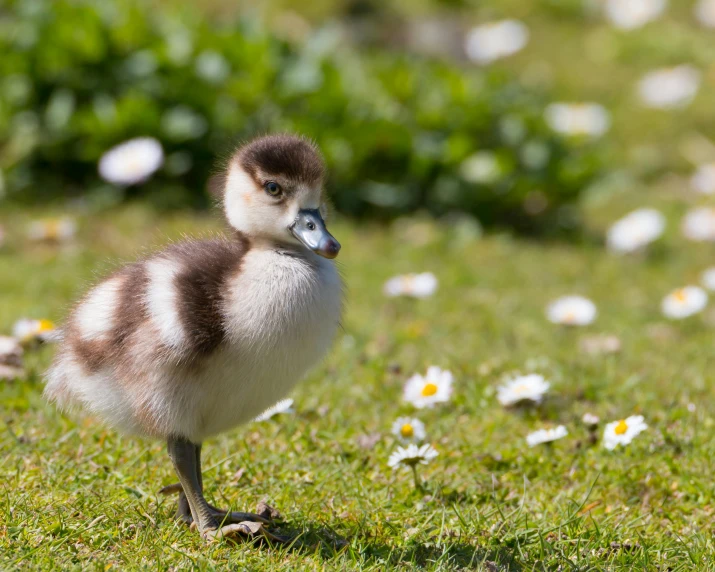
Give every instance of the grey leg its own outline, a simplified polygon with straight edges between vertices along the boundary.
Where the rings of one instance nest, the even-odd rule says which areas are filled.
[[[252,537],[260,535],[270,538],[276,538],[262,528],[262,524],[270,521],[256,514],[220,511],[207,503],[203,495],[200,462],[201,446],[181,438],[177,438],[168,440],[168,451],[180,481],[181,489],[177,515],[185,522],[194,522],[202,536],[209,540],[225,537],[246,536]],[[177,488],[173,486],[165,487],[170,492]],[[223,522],[230,522],[235,523],[222,526]]]
[[[192,525],[193,519],[188,501],[185,493],[179,482],[178,487],[179,494],[176,518],[188,525]],[[199,489],[203,494],[203,485],[201,465],[201,454],[202,444],[194,444],[196,463],[196,471],[199,484]],[[208,503],[207,503],[213,512],[215,516],[222,520],[227,515],[228,511],[222,510]],[[167,492],[174,492],[174,486],[170,486],[163,489]],[[239,520],[250,520],[247,518],[242,518]],[[229,519],[237,522],[237,520]]]
[[[193,519],[188,501],[185,494],[182,489],[179,494],[177,509],[176,513],[175,518],[180,521],[187,525],[192,525]]]
[[[178,476],[193,519],[202,535],[211,530],[215,530],[219,527],[219,523],[206,502],[203,496],[197,463],[196,446],[192,443],[184,439],[179,438],[168,440],[168,452]]]

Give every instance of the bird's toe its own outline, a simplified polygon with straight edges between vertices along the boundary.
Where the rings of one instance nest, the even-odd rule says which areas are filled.
[[[269,524],[272,520],[258,514],[232,511],[219,511],[214,515],[220,520],[233,523],[239,523],[247,521],[262,524]]]
[[[242,540],[264,539],[276,542],[286,542],[285,538],[273,534],[264,528],[263,524],[259,522],[249,521],[243,521],[222,526],[219,528],[211,530],[207,530],[202,533],[202,537],[208,542],[214,542],[226,539],[235,541]]]

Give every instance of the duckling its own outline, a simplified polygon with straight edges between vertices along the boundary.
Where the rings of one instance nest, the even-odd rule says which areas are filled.
[[[177,517],[196,526],[204,539],[268,533],[262,526],[270,520],[272,509],[259,514],[230,512],[213,507],[204,499],[200,460],[202,441],[250,420],[283,397],[327,352],[340,322],[342,306],[342,283],[334,261],[341,247],[325,226],[324,164],[317,148],[309,140],[293,135],[272,135],[258,138],[236,149],[216,186],[232,236],[202,240],[188,239],[119,269],[91,289],[78,303],[68,318],[54,362],[48,372],[45,396],[63,410],[83,408],[123,433],[164,440],[180,484],[164,488],[180,492]]]

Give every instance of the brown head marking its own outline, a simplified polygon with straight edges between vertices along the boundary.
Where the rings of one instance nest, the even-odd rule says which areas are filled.
[[[311,186],[319,185],[322,181],[325,170],[323,159],[314,144],[308,140],[298,136],[286,134],[279,134],[266,136],[255,139],[239,148],[235,156],[241,167],[261,185],[265,182],[258,180],[258,174],[262,172],[266,176],[282,176],[296,182]]]

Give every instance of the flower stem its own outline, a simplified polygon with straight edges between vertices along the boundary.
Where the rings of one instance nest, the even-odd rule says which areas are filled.
[[[417,471],[416,464],[412,464],[411,467],[413,475],[414,483],[416,490],[422,491],[423,489],[419,476]]]

